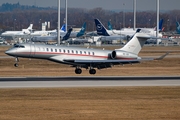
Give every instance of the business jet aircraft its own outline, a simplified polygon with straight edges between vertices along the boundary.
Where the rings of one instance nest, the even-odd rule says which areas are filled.
[[[92,74],[96,74],[96,72],[95,68],[100,69],[112,67],[114,65],[118,65],[138,63],[146,59],[141,59],[138,55],[146,40],[150,38],[149,34],[141,33],[140,32],[135,34],[131,40],[123,47],[118,49],[112,50],[114,51],[108,50],[92,49],[86,48],[82,48],[66,46],[56,45],[45,45],[29,43],[19,44],[14,45],[14,47],[4,52],[8,55],[15,57],[16,62],[14,65],[16,68],[18,65],[18,61],[19,63],[18,57],[31,58],[46,59],[54,62],[71,65],[73,67],[75,67],[75,72],[76,74],[80,74],[82,73],[82,69],[80,68],[84,68],[89,69],[89,73]],[[165,54],[163,57],[159,57],[161,58],[165,57]],[[154,60],[152,59],[147,59],[150,60]]]
[[[50,30],[42,31],[44,30],[39,31],[35,31],[33,30],[30,35],[34,37],[35,36],[46,36],[56,34],[57,36],[57,31],[55,28],[54,30]],[[63,35],[65,33],[66,35],[65,30],[66,32],[65,28],[65,24],[63,24],[60,30],[60,31]]]
[[[22,29],[22,31],[6,31],[1,34],[1,36],[11,36],[22,35],[26,35],[30,34],[32,30],[33,24],[29,24],[31,25],[26,29]]]

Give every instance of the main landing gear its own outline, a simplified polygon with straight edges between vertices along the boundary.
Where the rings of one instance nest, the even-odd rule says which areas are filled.
[[[79,68],[76,68],[75,71],[76,74],[81,74],[82,72],[83,71]]]
[[[82,73],[82,69],[80,68],[76,68],[75,71],[76,74],[81,74]],[[89,70],[89,74],[96,74],[96,70],[93,68]]]
[[[94,69],[90,69],[89,72],[91,74],[96,74],[96,70]]]
[[[17,67],[18,67],[18,63],[19,61],[18,57],[15,58],[15,62],[14,66]]]

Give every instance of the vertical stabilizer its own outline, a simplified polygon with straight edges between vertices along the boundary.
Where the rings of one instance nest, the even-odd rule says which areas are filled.
[[[159,22],[159,31],[162,31],[163,27],[163,20],[162,18]],[[158,30],[156,28],[158,27],[155,27],[154,30],[154,31]]]
[[[66,25],[64,23],[61,28],[61,30],[65,32],[66,30]]]
[[[94,19],[96,27],[97,33],[98,35],[109,36],[110,36],[107,31],[107,30],[104,26],[98,19]]]
[[[180,26],[179,22],[176,22],[176,30],[179,35],[180,33]]]
[[[109,20],[108,23],[108,28],[109,30],[113,30],[112,26]]]
[[[69,39],[70,35],[72,31],[72,28],[70,28],[67,32],[65,36],[64,36],[62,40],[66,40]]]
[[[139,53],[147,39],[151,38],[150,37],[148,34],[142,33],[136,33],[133,37],[123,48],[119,49],[120,50],[129,52],[137,55]]]
[[[31,30],[32,30],[33,24],[29,24],[31,25],[26,29]]]
[[[163,25],[163,20],[162,18],[159,22],[159,31],[162,31]]]
[[[77,34],[76,37],[79,37],[84,35],[85,33],[86,27],[86,23],[85,21],[81,29]]]

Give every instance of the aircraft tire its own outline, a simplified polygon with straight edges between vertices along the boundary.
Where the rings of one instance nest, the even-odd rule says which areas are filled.
[[[18,67],[18,64],[16,63],[13,65],[16,67]]]
[[[76,69],[75,70],[76,75],[77,74],[81,74],[82,72],[82,70],[78,68]]]
[[[91,74],[96,74],[96,70],[94,69],[90,69],[89,72]]]

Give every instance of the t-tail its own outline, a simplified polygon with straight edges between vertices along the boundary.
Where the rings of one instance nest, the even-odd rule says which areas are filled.
[[[86,27],[86,23],[85,21],[81,29],[77,34],[76,37],[79,37],[84,35],[85,33]]]
[[[179,22],[176,22],[176,30],[179,35],[180,33],[180,26]]]
[[[107,30],[104,26],[98,19],[94,19],[96,27],[97,33],[98,35],[109,36],[110,36],[107,31]]]
[[[146,40],[151,38],[151,36],[145,33],[139,32],[137,32],[133,37],[123,48],[117,49],[115,50],[120,50],[130,53],[137,55],[138,55],[138,54],[144,45],[144,44],[146,41]]]
[[[65,36],[63,37],[62,41],[69,39],[70,35],[72,31],[72,28],[70,28],[67,32]]]

